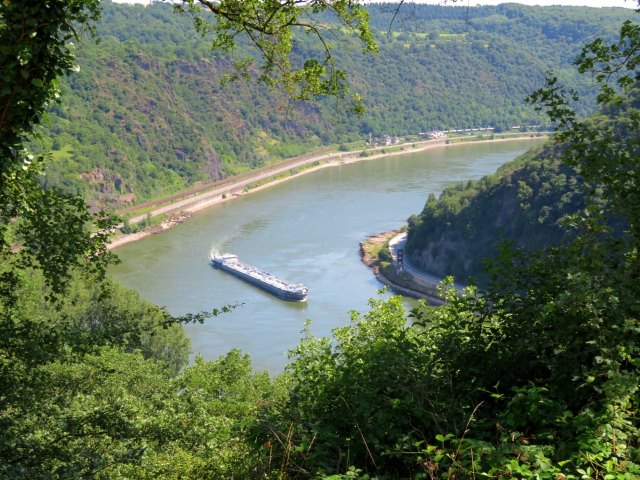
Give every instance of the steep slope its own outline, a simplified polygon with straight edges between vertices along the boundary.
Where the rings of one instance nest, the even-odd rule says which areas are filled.
[[[586,205],[600,205],[606,221],[616,235],[638,236],[638,161],[638,124],[640,117],[640,87],[628,90],[618,101],[608,105],[582,123],[581,138],[589,139],[589,145],[568,148],[566,144],[551,144],[531,151],[500,168],[497,173],[475,182],[453,186],[445,190],[438,200],[431,194],[421,214],[409,218],[407,253],[412,261],[425,270],[440,276],[452,275],[462,282],[473,276],[481,283],[487,278],[483,270],[484,260],[496,257],[500,243],[509,242],[522,249],[532,251],[563,242],[573,237],[577,232],[562,224],[565,216],[584,211]],[[586,181],[578,171],[569,165],[580,165]]]
[[[608,35],[611,27],[632,14],[624,9],[536,8],[513,5],[467,9],[414,5],[392,23],[392,5],[371,5],[371,21],[380,44],[379,56],[365,57],[337,31],[335,58],[349,72],[353,90],[363,96],[368,112],[360,118],[344,113],[333,100],[313,105],[290,101],[278,92],[241,79],[223,88],[221,81],[232,72],[230,57],[211,53],[205,40],[194,33],[188,19],[173,13],[170,5],[159,3],[148,6],[105,3],[96,43],[86,39],[78,49],[80,72],[62,81],[63,101],[51,109],[49,123],[43,130],[40,148],[54,153],[43,182],[72,192],[81,192],[94,204],[117,206],[173,192],[199,181],[211,181],[325,145],[345,142],[380,134],[411,134],[430,129],[492,126],[501,129],[542,123],[542,117],[522,99],[543,82],[544,72],[553,67],[588,99],[589,85],[567,72],[580,44],[599,35]],[[311,49],[318,48],[309,37],[295,39],[293,56],[303,61]],[[236,58],[250,51],[240,46]],[[589,103],[580,105],[586,113]]]
[[[574,170],[562,164],[558,157],[558,147],[540,147],[505,165],[494,175],[446,189],[438,200],[431,194],[421,214],[409,219],[407,252],[411,260],[422,268],[439,276],[452,275],[463,283],[471,276],[482,283],[486,278],[483,269],[484,259],[496,257],[500,243],[507,242],[527,250],[533,250],[569,239],[574,232],[562,227],[561,220],[565,215],[577,212],[585,206],[586,191],[583,180]]]

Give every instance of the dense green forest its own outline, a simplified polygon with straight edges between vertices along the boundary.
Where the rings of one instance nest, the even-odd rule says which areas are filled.
[[[509,4],[496,7],[468,8],[416,5],[403,5],[394,19],[396,4],[376,4],[368,6],[372,31],[379,46],[378,55],[367,55],[338,29],[327,29],[336,47],[331,51],[337,65],[348,72],[351,90],[363,97],[366,112],[360,117],[347,112],[344,103],[330,98],[315,104],[292,100],[278,90],[244,78],[222,87],[226,75],[233,75],[232,61],[256,54],[243,42],[231,53],[211,52],[209,40],[194,32],[189,16],[174,14],[170,5],[161,2],[147,6],[104,3],[96,31],[98,43],[86,38],[77,47],[79,71],[62,79],[62,103],[52,106],[42,132],[41,149],[54,153],[42,184],[82,195],[91,203],[114,207],[133,201],[140,201],[179,190],[198,181],[207,182],[325,145],[352,141],[383,134],[407,135],[434,129],[485,127],[508,129],[515,125],[537,125],[549,123],[522,99],[543,82],[546,70],[554,69],[581,94],[580,113],[589,112],[593,89],[588,79],[581,79],[570,66],[581,45],[597,36],[610,39],[620,21],[630,16],[629,10],[560,7],[538,8]],[[303,62],[312,53],[320,53],[312,35],[296,35],[292,48],[293,62]],[[327,13],[321,19],[330,27],[336,20]],[[255,78],[259,73],[256,67],[248,72]]]
[[[588,199],[587,185],[577,171],[561,162],[561,149],[551,145],[531,151],[501,167],[496,174],[447,188],[438,199],[431,193],[422,212],[409,218],[407,253],[412,263],[440,277],[451,275],[464,284],[472,276],[477,283],[486,284],[487,276],[484,267],[485,260],[497,257],[501,244],[509,242],[518,247],[530,251],[568,240],[577,233],[562,223],[565,218],[584,209]],[[598,201],[591,197],[590,202]]]
[[[491,281],[481,295],[473,286],[462,292],[443,286],[449,304],[436,309],[423,303],[407,314],[399,297],[372,300],[369,313],[353,314],[351,324],[334,330],[332,339],[306,335],[292,353],[286,371],[274,378],[253,369],[249,358],[235,350],[211,363],[198,358],[187,366],[188,345],[179,325],[215,317],[231,307],[175,318],[108,281],[104,268],[115,259],[105,249],[109,230],[116,220],[103,213],[91,213],[82,198],[44,187],[36,179],[45,157],[31,154],[24,148],[56,93],[56,77],[75,68],[68,44],[81,26],[89,25],[101,14],[98,0],[49,0],[41,2],[0,2],[0,448],[0,478],[7,479],[349,479],[615,479],[632,480],[640,477],[640,299],[638,295],[640,231],[639,82],[640,23],[623,23],[618,39],[591,42],[581,53],[578,68],[598,81],[598,113],[582,122],[553,78],[533,96],[559,127],[553,145],[502,171],[517,182],[521,202],[537,206],[534,190],[544,191],[544,183],[590,188],[566,223],[576,231],[565,242],[532,251],[504,250],[491,266]],[[218,14],[233,17],[237,27],[265,29],[261,19],[275,17],[278,2],[230,2],[231,10]],[[251,16],[233,16],[246,5],[266,7]],[[615,216],[626,220],[624,234],[610,227]],[[534,162],[552,164],[561,159],[548,175]],[[497,191],[502,181],[499,176],[483,182]],[[563,200],[553,193],[554,208]],[[438,210],[432,199],[426,207]]]

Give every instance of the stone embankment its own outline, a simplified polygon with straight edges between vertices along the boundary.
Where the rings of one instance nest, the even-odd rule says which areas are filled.
[[[417,271],[414,267],[406,268],[406,260],[401,267],[397,261],[397,254],[398,248],[403,248],[406,240],[406,233],[395,230],[370,236],[365,241],[360,243],[360,256],[364,264],[371,268],[374,274],[379,281],[397,293],[414,298],[427,300],[430,305],[439,306],[446,302],[438,296],[438,289],[441,279]],[[377,252],[379,248],[388,242],[393,261],[390,269],[386,269],[384,274],[379,257],[372,252]]]

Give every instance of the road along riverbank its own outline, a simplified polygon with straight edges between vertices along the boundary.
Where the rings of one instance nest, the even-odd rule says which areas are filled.
[[[381,260],[379,254],[382,249],[387,249],[390,243],[401,241],[407,234],[398,229],[372,235],[360,243],[360,256],[363,263],[370,268],[377,279],[396,293],[413,298],[427,300],[429,305],[438,306],[447,303],[438,296],[438,287],[440,280],[425,274],[426,279],[421,278],[420,274],[409,270],[399,271],[397,265],[397,260],[393,249],[389,249],[390,261]]]
[[[165,215],[169,218],[158,224],[134,233],[114,235],[108,249],[114,249],[131,242],[140,240],[148,236],[164,232],[185,220],[193,213],[278,184],[303,175],[325,168],[378,159],[384,157],[415,153],[438,148],[452,147],[474,143],[494,143],[543,138],[547,135],[511,135],[498,138],[488,138],[483,136],[430,140],[406,143],[389,147],[382,147],[335,153],[321,153],[316,156],[308,155],[248,174],[227,178],[222,185],[214,186],[208,190],[203,190],[194,195],[191,191],[182,198],[177,194],[171,197],[180,199],[129,219],[129,224],[134,224],[159,215]],[[156,203],[162,204],[162,199]]]

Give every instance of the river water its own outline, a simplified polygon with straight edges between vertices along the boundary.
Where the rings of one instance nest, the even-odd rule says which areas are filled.
[[[359,243],[369,235],[403,226],[410,215],[419,213],[430,193],[438,194],[450,183],[481,178],[540,142],[531,141],[460,145],[435,149],[324,169],[208,209],[166,233],[123,246],[115,251],[123,262],[111,270],[112,276],[150,301],[166,308],[174,315],[202,311],[230,304],[242,304],[233,311],[206,321],[204,325],[190,325],[185,328],[192,341],[192,350],[207,359],[214,359],[233,348],[249,353],[256,369],[278,373],[287,364],[287,351],[298,344],[307,319],[311,320],[310,331],[316,335],[328,336],[333,328],[348,324],[351,310],[366,312],[368,299],[377,296],[381,285],[360,261],[358,253]],[[237,254],[241,260],[288,280],[305,284],[309,290],[308,302],[302,303],[285,302],[210,266],[208,256],[211,249]]]

